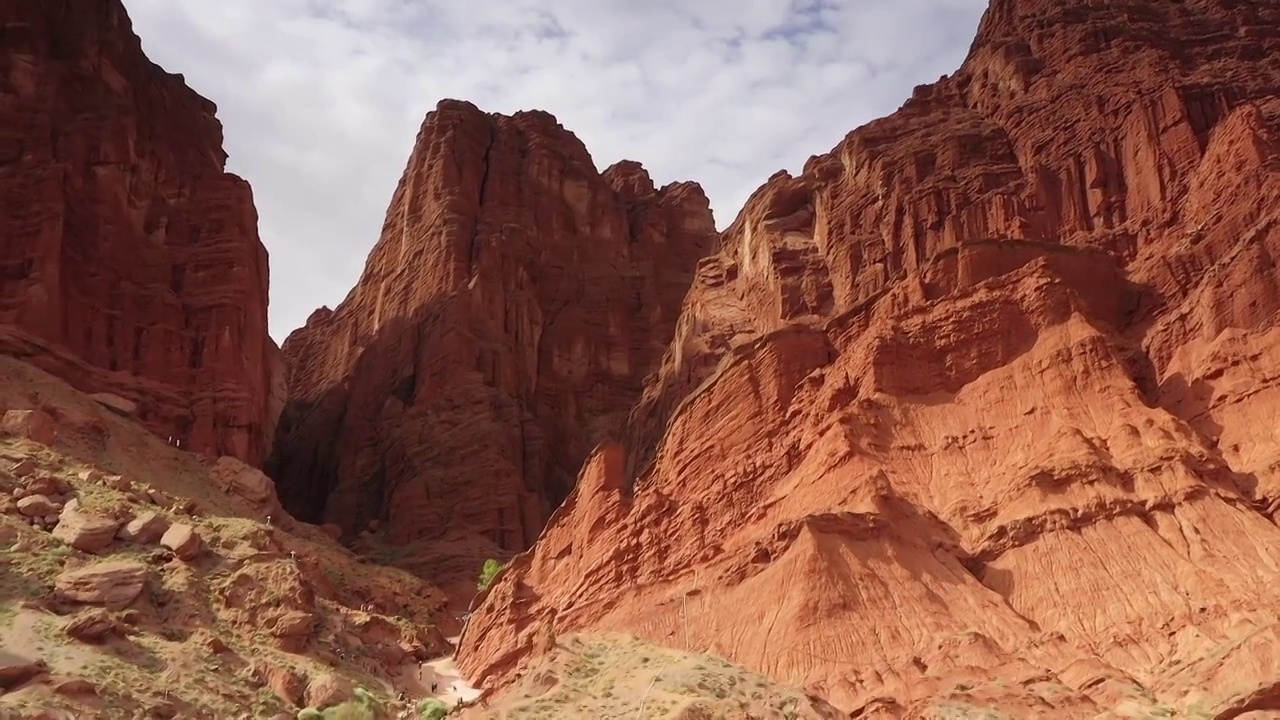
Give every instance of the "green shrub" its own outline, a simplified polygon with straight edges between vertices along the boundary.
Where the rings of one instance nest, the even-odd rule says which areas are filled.
[[[419,716],[420,720],[441,720],[447,716],[448,712],[448,707],[441,701],[434,699],[425,699],[418,702],[416,706],[416,710]]]
[[[485,561],[481,571],[477,587],[478,591],[483,591],[487,589],[501,570],[503,566],[498,560],[491,558]]]
[[[323,720],[324,714],[316,708],[312,708],[308,707],[299,711],[296,716],[297,720]]]
[[[353,700],[326,709],[322,715],[323,720],[375,720],[376,716],[372,709],[358,701]]]
[[[371,709],[379,705],[378,700],[366,689],[362,687],[356,687],[353,693],[355,702],[363,706]]]

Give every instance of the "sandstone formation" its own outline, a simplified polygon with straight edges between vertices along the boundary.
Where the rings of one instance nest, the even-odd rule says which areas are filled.
[[[456,579],[467,593],[484,557],[522,550],[536,538],[550,512],[569,492],[581,463],[595,444],[616,432],[640,394],[645,376],[657,369],[697,261],[714,248],[715,230],[707,199],[697,185],[682,182],[657,189],[640,165],[624,161],[599,174],[583,144],[546,113],[486,114],[466,102],[444,101],[426,118],[361,280],[336,310],[320,309],[284,343],[291,392],[269,473],[277,480],[285,506],[302,520],[339,524],[348,536],[378,522],[392,542],[438,540],[429,573],[434,580]]]
[[[537,544],[499,576],[463,634],[459,665],[475,683],[501,688],[533,660],[543,631],[624,630],[665,645],[715,653],[784,682],[801,684],[857,717],[949,716],[938,702],[997,707],[1015,717],[1090,717],[1139,705],[1200,710],[1215,718],[1280,708],[1280,627],[1273,589],[1280,580],[1280,449],[1274,423],[1280,397],[1280,2],[1085,2],[993,0],[961,69],[916,91],[897,113],[857,129],[829,153],[810,159],[801,175],[776,174],[755,194],[699,269],[670,347],[617,442],[599,447]]]
[[[282,360],[267,333],[267,254],[258,238],[252,194],[246,182],[224,171],[226,156],[213,104],[146,59],[120,0],[0,0],[0,17],[5,18],[0,73],[0,352],[26,359],[88,392],[104,392],[117,412],[126,409],[157,435],[179,438],[187,449],[235,456],[255,464],[266,456],[284,398]]]

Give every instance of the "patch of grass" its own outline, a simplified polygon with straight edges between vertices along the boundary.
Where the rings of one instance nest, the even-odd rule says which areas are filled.
[[[420,720],[441,720],[447,716],[448,712],[448,707],[441,701],[434,699],[425,699],[418,702],[414,709]]]

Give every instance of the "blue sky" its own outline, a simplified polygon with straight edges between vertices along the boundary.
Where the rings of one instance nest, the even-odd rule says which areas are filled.
[[[987,0],[414,0],[124,0],[148,56],[218,104],[232,170],[252,183],[272,267],[271,333],[279,342],[320,305],[336,306],[358,278],[424,115],[444,96],[470,100],[486,111],[548,110],[584,141],[600,169],[624,158],[641,161],[659,184],[692,178],[707,190],[720,227],[728,225],[750,193],[777,169],[798,170],[810,155],[825,152],[856,126],[897,109],[915,86],[955,70],[967,50]]]

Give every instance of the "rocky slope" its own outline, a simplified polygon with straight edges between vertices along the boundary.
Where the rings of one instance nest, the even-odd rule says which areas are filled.
[[[671,345],[617,443],[598,448],[538,543],[501,573],[463,634],[459,664],[478,684],[501,687],[544,650],[545,630],[622,629],[674,647],[715,652],[780,681],[802,685],[858,717],[953,717],[956,702],[1025,717],[1133,716],[1144,713],[1223,717],[1280,706],[1280,647],[1273,589],[1280,578],[1280,454],[1274,429],[1280,362],[1280,2],[1050,2],[993,0],[961,69],[915,92],[897,113],[858,129],[795,177],[780,172],[755,194],[698,272]]]
[[[712,251],[716,237],[708,202],[698,186],[684,182],[657,189],[641,166],[625,161],[599,173],[581,142],[544,112],[524,112],[511,117],[487,114],[464,102],[444,101],[426,118],[361,280],[336,310],[322,308],[286,340],[289,398],[270,470],[287,505],[303,518],[337,523],[350,539],[372,525],[378,536],[399,544],[431,541],[411,554],[427,573],[469,598],[482,558],[524,550],[538,535],[552,509],[568,494],[581,463],[596,443],[616,432],[641,392],[644,378],[658,367],[698,259]]]
[[[184,448],[234,456],[256,465],[267,455],[284,398],[282,358],[267,334],[267,254],[259,240],[251,191],[244,181],[223,171],[226,158],[214,105],[147,60],[120,2],[0,0],[0,15],[5,21],[0,59],[0,352],[26,358],[89,392],[109,392],[136,404],[138,418],[158,435],[180,439]]]
[[[457,623],[438,589],[404,572],[375,565],[351,554],[320,528],[297,522],[281,510],[268,477],[226,455],[215,461],[173,448],[40,369],[0,356],[0,404],[8,408],[0,430],[0,718],[20,720],[115,720],[119,718],[294,718],[299,707],[336,705],[356,697],[355,687],[364,686],[384,707],[377,717],[405,717],[415,701],[433,694],[418,677],[421,661],[446,653]]]

